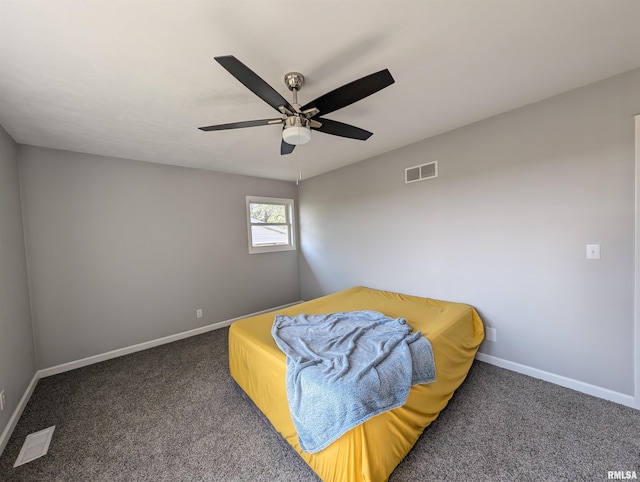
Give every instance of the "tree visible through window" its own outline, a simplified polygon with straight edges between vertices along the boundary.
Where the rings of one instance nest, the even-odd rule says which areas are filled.
[[[290,250],[295,249],[295,242],[293,226],[293,199],[268,198],[247,196],[247,211],[249,238],[249,253]]]

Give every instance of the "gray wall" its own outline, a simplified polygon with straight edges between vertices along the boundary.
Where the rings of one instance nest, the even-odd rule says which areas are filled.
[[[278,305],[300,300],[297,252],[287,252],[249,255],[247,245],[245,195],[297,198],[295,183],[276,181],[20,145],[20,170],[33,321],[39,369],[45,368],[196,328]],[[203,318],[197,319],[195,314],[198,307],[204,310]]]
[[[301,294],[307,299],[358,284],[436,298],[469,303],[478,308],[486,324],[497,328],[497,343],[484,342],[480,350],[491,356],[633,396],[634,128],[634,114],[640,113],[640,69],[455,130],[301,183],[299,191],[301,250]],[[439,178],[404,185],[404,168],[438,159]],[[585,259],[586,244],[601,244],[602,258],[598,261]]]
[[[0,414],[0,434],[4,431],[10,418],[36,372],[36,361],[29,303],[29,297],[18,173],[17,146],[4,129],[0,126],[0,390],[5,390],[7,406]]]

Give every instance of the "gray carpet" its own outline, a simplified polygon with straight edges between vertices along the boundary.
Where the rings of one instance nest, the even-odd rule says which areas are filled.
[[[0,481],[90,482],[95,481],[249,481],[318,482],[317,477],[284,441],[262,419],[253,406],[241,394],[227,372],[227,327],[195,337],[40,380],[0,460]],[[640,411],[602,400],[476,361],[467,379],[440,417],[426,430],[414,448],[394,472],[389,481],[606,481],[609,471],[634,471],[640,479]],[[16,468],[12,468],[27,434],[56,425],[48,455]]]

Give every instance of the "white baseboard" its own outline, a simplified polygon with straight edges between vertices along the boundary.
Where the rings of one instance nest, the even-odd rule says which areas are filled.
[[[0,436],[0,455],[2,454],[16,426],[18,421],[22,414],[31,396],[40,377],[38,372],[36,372],[26,390],[21,398],[8,423],[4,430]]]
[[[157,339],[122,348],[70,362],[39,370],[39,374],[41,378],[47,377],[89,365],[151,348],[201,334],[230,325],[234,322],[241,319],[281,309],[298,304],[299,301],[279,306],[227,320],[215,323],[202,327]]]
[[[593,396],[618,403],[635,409],[635,401],[633,396],[624,394],[576,380],[513,362],[508,361],[494,356],[478,352],[475,359],[503,368],[539,379],[543,380]]]

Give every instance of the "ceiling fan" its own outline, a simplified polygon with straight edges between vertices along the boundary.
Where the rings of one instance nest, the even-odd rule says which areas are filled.
[[[304,76],[297,72],[288,72],[284,78],[285,83],[294,96],[291,104],[260,77],[235,57],[229,55],[216,57],[214,59],[246,87],[268,104],[281,113],[281,117],[276,118],[247,121],[200,127],[201,131],[214,131],[266,125],[282,125],[281,155],[289,154],[294,150],[295,146],[309,142],[311,137],[311,130],[316,130],[323,133],[353,139],[366,140],[373,134],[369,131],[344,123],[321,117],[360,100],[394,83],[394,79],[387,69],[366,76],[337,88],[302,106],[298,103],[297,94],[304,83]]]

